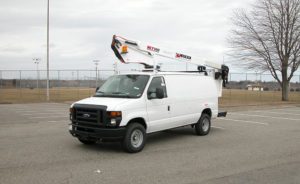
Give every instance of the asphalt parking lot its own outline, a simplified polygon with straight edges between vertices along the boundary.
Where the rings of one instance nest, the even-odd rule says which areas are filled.
[[[129,154],[122,151],[121,146],[117,143],[101,143],[91,146],[83,145],[68,133],[68,115],[69,105],[56,103],[41,103],[39,104],[14,104],[0,105],[0,184],[43,183],[59,184],[68,183],[131,183],[153,184],[158,183],[180,183],[184,184],[201,183],[215,184],[234,183],[273,183],[300,183],[300,105],[280,106],[253,108],[247,110],[229,111],[227,118],[213,120],[210,135],[202,137],[194,135],[194,130],[189,127],[179,128],[149,135],[145,148],[142,152],[135,154]]]

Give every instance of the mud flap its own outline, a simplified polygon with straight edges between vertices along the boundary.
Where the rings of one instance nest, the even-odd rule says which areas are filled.
[[[217,118],[218,117],[226,117],[227,113],[227,111],[223,111],[225,112],[218,112]]]

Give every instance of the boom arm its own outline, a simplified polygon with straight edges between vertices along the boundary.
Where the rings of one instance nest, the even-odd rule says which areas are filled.
[[[155,68],[156,63],[154,57],[157,56],[168,58],[172,59],[179,62],[185,62],[193,64],[200,66],[205,66],[213,68],[219,70],[216,73],[215,78],[217,79],[221,77],[223,80],[223,85],[224,87],[228,77],[229,68],[227,66],[212,62],[206,61],[184,54],[180,52],[173,52],[162,48],[156,47],[150,44],[146,44],[141,42],[127,39],[120,36],[114,35],[112,41],[111,47],[115,54],[118,59],[123,63],[136,63],[143,64],[147,68]]]
[[[180,52],[174,52],[157,47],[153,46],[150,44],[145,44],[141,42],[137,41],[129,40],[125,38],[118,36],[114,35],[111,47],[120,61],[124,63],[138,63],[153,67],[155,64],[153,58],[155,55],[163,57],[168,58],[181,62],[187,62],[193,64],[202,66],[206,66],[217,69],[221,69],[221,65],[220,64],[202,60],[182,53]]]

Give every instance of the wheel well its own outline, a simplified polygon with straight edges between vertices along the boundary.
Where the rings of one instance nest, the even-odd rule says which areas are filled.
[[[208,114],[211,118],[212,114],[211,109],[207,108],[203,110],[202,113],[203,114]]]
[[[147,129],[147,126],[145,120],[142,118],[133,118],[135,119],[131,119],[128,123],[127,126],[132,123],[138,123],[144,126],[145,129]]]

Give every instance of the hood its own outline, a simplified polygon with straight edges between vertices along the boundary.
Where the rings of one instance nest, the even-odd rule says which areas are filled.
[[[119,105],[123,104],[134,99],[120,98],[115,98],[97,97],[91,97],[89,98],[88,98],[75,102],[72,106],[75,104],[79,104],[96,105],[102,105],[107,106],[107,109],[110,110],[115,110],[115,108]]]

